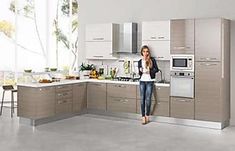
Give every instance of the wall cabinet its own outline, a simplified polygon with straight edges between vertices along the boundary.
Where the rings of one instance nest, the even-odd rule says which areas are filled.
[[[195,22],[195,60],[198,61],[221,61],[221,53],[222,27],[222,20],[220,19],[196,19]]]
[[[106,84],[104,83],[88,83],[87,86],[87,108],[90,109],[94,109],[99,110],[106,111],[106,96],[107,98],[106,89]]]
[[[110,24],[90,24],[86,25],[86,40],[85,44],[86,50],[86,58],[89,59],[117,59],[114,53],[118,50],[119,38],[119,26],[116,24],[108,23]]]
[[[86,102],[87,96],[87,88],[86,83],[80,83],[78,84],[74,84],[73,87],[73,111],[74,113],[78,113],[87,108],[87,100]]]
[[[20,86],[18,86],[18,110],[18,116],[26,118],[34,119],[38,119],[46,117],[50,117],[55,115],[55,87],[36,88],[32,88]]]
[[[170,35],[171,42],[170,47],[170,53],[173,54],[194,54],[194,32],[195,28],[194,24],[194,19],[179,19],[175,20],[171,20]]]
[[[135,85],[119,84],[107,84],[107,111],[116,112],[137,113],[136,112],[136,87]]]
[[[171,97],[171,105],[170,116],[172,117],[179,118],[190,119],[194,119],[194,99],[185,98],[177,97]]]
[[[152,56],[157,58],[157,60],[169,60],[170,58],[170,21],[157,21],[153,22],[143,22],[142,25],[142,45],[147,45],[150,47]]]

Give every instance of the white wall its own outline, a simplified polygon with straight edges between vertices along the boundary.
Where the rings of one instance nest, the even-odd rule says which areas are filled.
[[[79,62],[81,62],[85,57],[84,37],[85,33],[84,28],[85,24],[90,23],[107,23],[111,22],[116,23],[131,22],[135,22],[140,23],[141,21],[162,20],[166,19],[189,18],[197,18],[218,17],[222,17],[230,19],[235,20],[235,10],[234,8],[235,4],[235,0],[78,0],[80,12],[79,15],[80,29],[79,33],[80,37],[79,42],[79,57],[80,55]],[[235,78],[233,78],[235,75],[235,59],[233,59],[235,56],[235,22],[234,20],[231,25],[231,76],[231,92],[235,89]],[[232,92],[231,95],[231,124],[235,125],[235,96]]]

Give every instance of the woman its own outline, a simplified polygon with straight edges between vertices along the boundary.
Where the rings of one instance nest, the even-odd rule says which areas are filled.
[[[153,57],[151,57],[150,51],[148,47],[149,46],[144,45],[141,49],[142,60],[141,58],[138,62],[138,64],[139,74],[141,78],[140,79],[140,88],[141,106],[142,120],[142,124],[145,124],[149,122],[149,118],[151,106],[151,99],[154,83],[155,79],[155,75],[159,70],[156,61]],[[146,111],[145,109],[146,107]]]

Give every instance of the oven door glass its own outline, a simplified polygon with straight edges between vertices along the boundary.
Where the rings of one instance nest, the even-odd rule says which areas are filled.
[[[171,66],[176,67],[187,67],[188,66],[187,63],[187,59],[179,58],[173,58],[173,65]]]
[[[194,78],[192,77],[183,77],[171,76],[171,96],[185,97],[194,98]]]

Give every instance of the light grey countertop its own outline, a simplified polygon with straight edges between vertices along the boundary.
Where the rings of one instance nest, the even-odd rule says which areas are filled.
[[[60,85],[73,84],[87,82],[105,83],[120,84],[124,84],[139,85],[139,82],[122,81],[106,80],[90,79],[84,79],[82,80],[61,80],[60,82],[46,83],[18,83],[17,86],[34,87],[34,88],[41,87],[55,86]],[[156,86],[160,86],[169,87],[170,85],[171,84],[163,83],[155,83]]]

